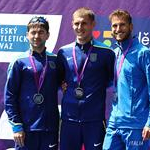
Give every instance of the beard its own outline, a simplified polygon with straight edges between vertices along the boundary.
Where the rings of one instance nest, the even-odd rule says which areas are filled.
[[[128,32],[116,33],[112,33],[112,35],[114,38],[115,40],[116,38],[116,41],[122,42],[131,37],[131,31],[129,30]],[[120,34],[120,35],[119,36],[119,34]]]

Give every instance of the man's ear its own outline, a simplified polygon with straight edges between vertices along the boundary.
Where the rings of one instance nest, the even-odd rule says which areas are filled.
[[[93,21],[93,27],[95,27],[96,23],[96,21]]]
[[[50,36],[50,32],[48,32],[47,36],[47,40]]]
[[[133,31],[133,24],[131,22],[130,26],[130,30]]]

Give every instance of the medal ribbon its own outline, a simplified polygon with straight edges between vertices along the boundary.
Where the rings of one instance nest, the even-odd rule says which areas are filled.
[[[74,44],[72,53],[74,66],[75,72],[77,76],[77,81],[79,86],[81,81],[81,80],[83,76],[84,71],[88,60],[92,49],[92,45],[90,48],[86,58],[83,66],[80,74],[78,73],[78,69],[76,57],[75,50],[75,44]]]
[[[38,74],[36,66],[32,55],[30,53],[29,55],[29,59],[34,72],[34,77],[36,84],[38,92],[38,94],[40,90],[44,81],[45,76],[47,68],[48,61],[47,60],[47,54],[46,57],[45,67],[44,65],[41,75],[40,73],[40,77],[39,78],[39,74]]]
[[[115,77],[114,81],[115,79],[115,87],[117,85],[117,81],[119,77],[119,75],[121,71],[122,66],[128,51],[132,44],[133,40],[130,40],[130,42],[127,48],[123,53],[118,66],[118,70],[117,67],[117,61],[119,57],[119,50],[117,56],[115,63],[115,74],[114,79]]]

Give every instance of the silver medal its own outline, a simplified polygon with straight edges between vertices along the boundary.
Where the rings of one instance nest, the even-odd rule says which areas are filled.
[[[36,94],[34,94],[33,99],[34,103],[38,104],[42,104],[44,100],[44,98],[42,94],[38,93]]]
[[[77,87],[76,89],[75,87],[74,94],[75,92],[75,96],[78,100],[79,99],[83,98],[84,92],[82,88],[81,87]]]

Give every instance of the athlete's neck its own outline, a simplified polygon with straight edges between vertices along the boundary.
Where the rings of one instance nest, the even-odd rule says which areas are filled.
[[[36,52],[40,54],[45,50],[45,47],[39,49],[37,48],[33,48],[33,46],[31,50]]]
[[[92,37],[88,37],[90,38],[85,39],[87,40],[83,39],[85,40],[79,39],[77,39],[77,43],[81,44],[82,45],[83,45],[91,41]]]

